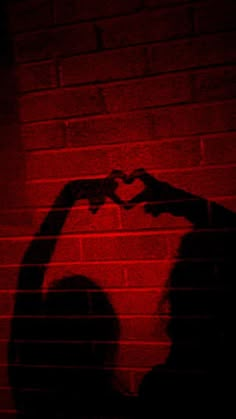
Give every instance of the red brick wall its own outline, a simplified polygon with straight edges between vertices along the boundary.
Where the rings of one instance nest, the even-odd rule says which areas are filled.
[[[18,226],[0,229],[1,310],[0,395],[2,412],[14,409],[8,391],[6,347],[9,334],[9,323],[13,308],[13,296],[20,262],[28,243],[63,185],[70,179],[107,176],[112,169],[120,169],[127,173],[142,166],[157,178],[207,199],[215,200],[232,210],[236,210],[236,145],[235,18],[235,1],[189,0],[69,0],[22,0],[10,2],[9,12],[18,80],[19,117],[21,122],[21,136],[26,164],[24,186],[27,197],[17,203],[17,209],[11,209],[12,220],[17,218]],[[88,213],[86,205],[78,202],[71,212],[59,241],[47,274],[47,282],[69,273],[82,273],[94,279],[107,291],[121,322],[121,339],[117,362],[117,374],[123,385],[135,394],[138,383],[146,371],[155,364],[166,361],[170,344],[162,322],[153,318],[160,300],[181,238],[191,226],[185,219],[164,215],[154,219],[138,207],[128,212],[109,202],[95,215]]]

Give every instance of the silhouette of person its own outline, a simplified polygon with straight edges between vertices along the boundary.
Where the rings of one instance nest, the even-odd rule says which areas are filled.
[[[139,393],[139,404],[141,417],[156,417],[163,412],[166,418],[170,413],[191,415],[197,412],[203,414],[207,411],[213,413],[224,407],[224,396],[226,389],[230,382],[230,374],[233,362],[233,347],[230,342],[233,314],[232,310],[233,280],[235,273],[234,263],[235,251],[234,247],[235,239],[236,215],[219,205],[157,180],[142,169],[138,169],[126,180],[131,183],[135,179],[141,179],[145,186],[144,190],[127,204],[125,208],[130,208],[139,203],[144,203],[144,210],[155,217],[163,213],[169,213],[175,216],[183,216],[193,224],[192,231],[184,236],[178,251],[177,260],[168,280],[168,290],[167,297],[169,301],[171,317],[167,330],[172,342],[171,349],[165,364],[155,366],[145,376],[140,386]]]
[[[90,206],[90,210],[95,213],[108,196],[116,202],[121,202],[114,192],[117,184],[113,176],[100,180],[81,180],[69,182],[60,193],[29,246],[23,258],[19,274],[14,313],[11,328],[11,336],[9,344],[9,376],[18,415],[23,418],[37,418],[48,417],[52,418],[97,417],[102,414],[112,415],[124,410],[128,398],[123,396],[115,381],[113,371],[119,334],[119,323],[115,312],[105,293],[90,279],[79,275],[64,278],[55,282],[44,296],[42,290],[45,274],[64,223],[71,208],[77,199],[88,199]]]
[[[94,414],[107,414],[129,412],[134,406],[134,413],[141,417],[155,417],[171,413],[186,414],[201,413],[218,406],[223,394],[222,387],[227,387],[234,353],[230,340],[232,329],[232,280],[234,273],[234,241],[236,218],[232,212],[217,204],[157,180],[142,169],[138,169],[128,176],[116,170],[109,178],[102,180],[72,181],[64,187],[26,252],[21,266],[9,347],[9,375],[17,408],[23,417],[37,418],[48,413],[50,417],[90,417]],[[109,342],[117,342],[119,337],[119,324],[113,309],[104,292],[89,279],[81,276],[67,278],[55,283],[44,300],[41,291],[43,279],[68,212],[77,199],[85,198],[89,200],[91,212],[96,212],[107,196],[118,204],[130,209],[137,204],[144,204],[144,210],[155,217],[165,212],[186,217],[193,225],[192,231],[184,236],[179,249],[176,263],[169,277],[167,297],[170,305],[171,317],[167,330],[173,343],[165,364],[155,366],[145,376],[140,386],[138,398],[138,409],[116,389],[112,375],[112,369],[106,369],[106,365],[113,365],[117,347]],[[140,179],[144,185],[144,190],[128,202],[123,202],[116,193],[118,177],[126,183],[132,183],[134,179]],[[96,345],[96,341],[104,341],[104,345]],[[57,314],[63,318],[57,319]]]

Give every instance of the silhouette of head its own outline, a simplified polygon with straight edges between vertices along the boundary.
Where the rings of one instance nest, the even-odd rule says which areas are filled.
[[[114,359],[116,351],[116,344],[119,334],[119,324],[115,312],[106,295],[99,286],[84,276],[74,276],[66,277],[61,280],[54,282],[48,292],[44,302],[44,312],[47,320],[46,331],[48,340],[57,342],[57,346],[61,350],[53,353],[53,360],[49,360],[65,366],[96,368],[103,368],[114,363]]]
[[[90,408],[99,408],[98,403],[105,405],[105,400],[117,393],[114,382],[113,371],[119,334],[119,323],[113,308],[104,292],[91,280],[82,275],[66,277],[54,282],[46,294],[42,306],[43,320],[38,323],[32,319],[32,328],[37,326],[37,342],[34,343],[29,352],[27,341],[24,350],[30,364],[38,368],[27,368],[27,379],[31,386],[39,389],[39,393],[25,394],[23,403],[25,411],[45,410],[55,412],[80,412],[84,409],[88,409],[88,400],[90,400]]]

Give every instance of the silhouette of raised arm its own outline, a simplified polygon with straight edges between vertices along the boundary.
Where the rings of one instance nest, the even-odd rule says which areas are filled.
[[[112,174],[108,178],[102,179],[75,180],[67,183],[56,198],[50,211],[49,211],[26,251],[21,264],[18,280],[14,311],[11,326],[11,332],[8,351],[9,379],[17,404],[17,389],[22,387],[21,381],[22,375],[15,370],[15,365],[19,364],[23,364],[28,362],[26,349],[27,345],[27,340],[32,340],[37,334],[37,320],[31,320],[43,314],[42,309],[42,289],[45,273],[54,251],[57,241],[70,210],[77,200],[81,199],[85,199],[89,201],[89,208],[92,213],[96,213],[100,206],[103,205],[107,197],[120,204],[119,198],[114,193],[117,185]]]
[[[189,220],[195,227],[231,227],[231,228],[236,226],[236,219],[235,214],[219,205],[206,199],[193,194],[179,188],[177,188],[166,182],[161,181],[155,178],[143,169],[137,169],[126,179],[127,183],[131,183],[136,179],[140,179],[144,185],[144,190],[133,198],[125,205],[127,209],[130,209],[137,204],[144,204],[144,208],[145,212],[149,213],[156,217],[161,214],[167,212],[177,216],[182,216]]]
[[[144,204],[144,211],[155,217],[167,212],[175,216],[183,216],[192,223],[192,231],[183,236],[176,257],[176,262],[173,267],[167,282],[168,286],[167,297],[170,308],[170,320],[168,325],[167,332],[172,342],[171,349],[164,365],[155,365],[145,376],[140,387],[140,397],[142,408],[146,414],[149,409],[155,415],[165,407],[168,416],[172,407],[177,416],[187,410],[191,416],[191,407],[196,405],[201,412],[207,406],[212,409],[214,404],[218,406],[217,402],[224,400],[221,395],[230,382],[229,377],[231,373],[234,356],[233,345],[229,343],[233,328],[233,304],[235,268],[235,237],[236,217],[234,213],[218,204],[197,196],[156,179],[142,169],[133,172],[126,181],[131,182],[135,179],[140,179],[144,185],[143,191],[126,204],[127,210],[137,204]]]

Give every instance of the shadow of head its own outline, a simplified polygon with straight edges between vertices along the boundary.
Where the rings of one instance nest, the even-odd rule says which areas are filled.
[[[119,335],[119,323],[114,310],[105,292],[91,280],[83,276],[70,276],[54,282],[45,296],[42,309],[43,316],[39,323],[32,319],[31,330],[37,327],[37,331],[33,331],[34,339],[33,345],[29,345],[26,341],[24,351],[27,358],[27,364],[35,366],[26,368],[24,373],[26,382],[30,383],[30,386],[39,388],[41,392],[51,390],[62,396],[65,403],[68,399],[72,405],[76,401],[79,393],[80,399],[104,397],[115,391],[114,379],[113,375]]]
[[[53,283],[52,287],[48,291],[44,303],[44,314],[47,318],[44,326],[48,341],[57,342],[58,347],[56,353],[53,351],[53,358],[59,365],[63,364],[84,367],[104,367],[110,365],[114,362],[116,351],[117,341],[119,337],[119,325],[117,317],[113,308],[105,292],[91,280],[84,276],[69,276]]]
[[[114,310],[105,292],[91,280],[83,276],[70,276],[54,282],[47,292],[44,298],[39,322],[32,318],[30,328],[30,335],[34,336],[33,343],[24,342],[24,358],[27,364],[24,368],[24,378],[21,387],[19,408],[23,411],[31,414],[37,412],[51,412],[52,416],[56,413],[66,412],[72,414],[85,411],[103,411],[106,405],[106,400],[115,400],[120,394],[116,387],[114,376],[114,368],[119,336],[119,323]],[[24,391],[29,386],[37,391]]]

